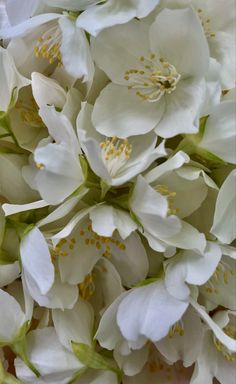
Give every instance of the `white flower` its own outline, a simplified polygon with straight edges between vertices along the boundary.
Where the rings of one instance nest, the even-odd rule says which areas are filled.
[[[1,47],[0,48],[0,68],[1,66],[0,79],[1,86],[0,91],[0,117],[12,107],[14,106],[17,100],[19,90],[23,87],[28,86],[31,82],[20,74],[17,69],[13,60],[13,59],[7,50]]]
[[[137,179],[130,201],[130,207],[137,218],[141,226],[139,230],[147,239],[151,248],[159,252],[164,252],[168,247],[176,247],[186,249],[196,249],[202,252],[206,245],[205,236],[197,231],[196,229],[186,222],[180,220],[172,211],[169,207],[168,199],[166,193],[162,194],[158,192],[148,184],[146,180],[140,175]]]
[[[215,211],[211,233],[213,234],[223,243],[229,244],[235,239],[236,235],[236,170],[232,170],[222,185],[219,192],[216,203]]]
[[[58,260],[62,281],[72,284],[82,283],[85,278],[92,270],[99,259],[106,257],[112,262],[119,273],[124,285],[130,286],[145,278],[148,270],[148,262],[145,250],[137,233],[131,233],[130,228],[133,232],[135,226],[130,227],[131,221],[128,215],[128,222],[126,216],[122,211],[112,212],[109,207],[104,206],[104,210],[91,210],[91,221],[88,219],[86,209],[84,212],[84,218],[82,210],[77,214],[78,218],[74,217],[65,227],[64,229],[53,237],[53,241],[56,241],[55,250],[59,258]],[[121,228],[123,221],[122,235],[126,235],[124,240],[117,231],[113,231],[116,227]],[[115,226],[109,218],[116,217],[117,219]],[[125,226],[126,220],[128,225],[125,232]],[[105,217],[106,225],[102,226]],[[104,218],[99,214],[104,212]]]
[[[79,159],[79,154],[81,154],[79,143],[71,123],[65,115],[57,111],[52,107],[45,106],[40,108],[40,115],[47,127],[52,138],[54,139],[55,143],[51,143],[52,139],[46,139],[40,142],[34,153],[34,158],[36,165],[32,164],[23,168],[23,175],[25,179],[32,188],[38,190],[44,200],[52,204],[57,204],[61,202],[79,187],[83,183],[84,179],[82,170]]]
[[[75,20],[65,15],[58,13],[42,13],[26,20],[16,25],[0,30],[0,36],[3,38],[24,37],[29,40],[28,47],[24,45],[24,48],[27,53],[23,59],[29,66],[33,56],[37,59],[45,59],[42,70],[50,64],[57,64],[59,67],[63,65],[68,73],[76,79],[81,78],[85,81],[92,80],[94,72],[94,67],[90,52],[89,45],[84,31],[75,25]],[[36,69],[34,64],[31,72]]]
[[[167,196],[169,204],[169,208],[170,212],[174,213],[181,218],[187,217],[200,207],[206,198],[210,188],[218,191],[217,185],[197,163],[189,162],[189,158],[184,152],[180,151],[175,155],[145,174],[145,178],[155,190]],[[187,198],[191,195],[191,199]]]
[[[144,136],[137,136],[126,139],[120,139],[116,137],[109,138],[97,133],[91,122],[92,107],[86,103],[77,117],[77,130],[81,146],[85,153],[91,167],[96,174],[104,180],[106,184],[116,186],[124,184],[131,179],[144,170],[156,159],[165,155],[166,155],[163,143],[162,143],[156,148],[155,148],[157,140],[155,133],[149,133]]]
[[[92,47],[96,63],[110,78],[114,83],[110,84],[102,91],[95,104],[92,119],[96,129],[101,133],[107,136],[113,136],[124,137],[146,133],[154,129],[159,136],[169,138],[181,133],[197,133],[197,127],[193,124],[200,108],[205,90],[205,82],[203,78],[207,73],[209,62],[209,55],[207,42],[203,33],[201,25],[196,15],[191,9],[177,10],[164,9],[157,17],[155,21],[150,27],[143,22],[135,20],[128,23],[123,26],[119,26],[103,31],[97,38],[93,40]]]

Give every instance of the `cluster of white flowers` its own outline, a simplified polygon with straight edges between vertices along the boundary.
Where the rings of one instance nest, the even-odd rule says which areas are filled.
[[[236,5],[235,0],[3,0],[0,9],[0,345],[0,384],[187,384],[234,384],[236,376],[236,94]]]

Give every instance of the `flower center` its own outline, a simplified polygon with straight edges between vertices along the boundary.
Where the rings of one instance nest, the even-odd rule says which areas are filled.
[[[103,161],[107,168],[109,173],[111,176],[115,176],[118,170],[129,160],[131,152],[132,152],[132,146],[129,142],[128,139],[120,139],[116,137],[112,137],[111,139],[107,139],[103,142],[100,143],[101,153],[102,151],[102,157]]]
[[[220,284],[229,284],[229,279],[233,276],[235,275],[235,271],[231,269],[229,265],[221,260],[218,265],[214,273],[210,279],[205,285],[205,291],[208,293],[213,294],[218,294],[219,290],[218,292],[217,286]]]
[[[78,233],[80,238],[70,237],[59,240],[61,241],[56,245],[53,252],[59,256],[65,257],[69,256],[72,251],[77,248],[78,249],[80,248],[79,241],[82,241],[85,245],[96,249],[97,252],[100,252],[103,257],[112,258],[112,252],[122,251],[126,251],[126,246],[123,242],[116,238],[116,236],[111,237],[107,237],[101,236],[92,230],[92,225],[88,224],[80,228]]]
[[[211,30],[211,19],[205,15],[204,14],[202,9],[198,9],[197,11],[203,28],[206,36],[208,38],[212,38],[216,36],[216,33]]]
[[[35,46],[34,47],[34,51],[36,58],[43,58],[47,59],[50,64],[57,63],[58,67],[62,66],[62,58],[60,50],[62,34],[60,29],[57,23],[53,23],[53,25],[42,34],[39,38]]]
[[[32,127],[41,127],[45,126],[41,118],[38,114],[38,108],[36,103],[32,97],[28,103],[26,103],[19,99],[16,104],[15,107],[18,111],[20,115],[21,120],[27,125],[31,126]]]
[[[177,71],[175,67],[163,58],[157,59],[155,54],[150,54],[150,56],[148,57],[141,56],[139,59],[139,69],[130,69],[125,72],[124,78],[128,83],[128,89],[137,89],[136,95],[145,100],[151,102],[155,102],[161,99],[162,96],[166,94],[171,94],[176,88],[177,84],[180,79],[181,75]]]

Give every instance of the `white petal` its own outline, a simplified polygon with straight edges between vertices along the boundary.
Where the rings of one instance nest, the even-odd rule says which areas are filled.
[[[101,32],[97,38],[91,41],[93,56],[97,65],[105,72],[112,81],[118,84],[126,85],[127,82],[124,78],[126,71],[132,68],[136,68],[140,64],[139,57],[147,55],[149,51],[148,30],[149,29],[147,24],[133,19],[132,21],[123,25],[114,27]]]
[[[89,8],[79,16],[76,22],[77,26],[86,30],[95,37],[102,29],[118,24],[122,24],[127,22],[136,16],[136,10],[131,6],[125,6],[123,3],[116,0],[111,0],[103,4],[99,4]]]
[[[206,242],[205,235],[201,233],[195,228],[191,225],[186,222],[182,221],[181,222],[181,230],[173,236],[168,237],[168,232],[166,233],[166,237],[163,236],[162,240],[166,241],[168,244],[184,249],[191,249],[196,250],[202,253],[204,250],[206,246]]]
[[[40,0],[31,0],[30,3],[26,0],[22,0],[20,6],[20,8],[17,0],[7,0],[6,3],[6,9],[10,22],[11,25],[16,25],[25,20],[32,17],[38,9],[40,5]]]
[[[58,339],[54,328],[50,327],[51,328],[38,329],[30,332],[27,338],[27,351],[29,355],[29,358],[32,363],[41,374],[43,381],[39,381],[39,383],[44,383],[57,384],[55,383],[66,384],[71,379],[74,373],[83,367],[83,366],[75,356],[61,345]],[[16,361],[16,371],[19,378],[27,383],[38,383],[33,372],[26,369],[22,361],[18,358]]]
[[[167,175],[172,171],[176,169],[181,168],[183,164],[187,163],[191,160],[190,159],[188,155],[181,151],[179,151],[172,157],[171,157],[160,165],[156,167],[144,175],[145,178],[148,183],[152,183],[157,182],[158,178],[159,178],[164,175]]]
[[[207,121],[203,137],[200,143],[200,146],[206,149],[222,159],[227,162],[231,163],[236,164],[236,132],[235,128],[236,112],[235,101],[227,101],[229,102],[224,102],[215,107],[215,108],[210,115]]]
[[[2,208],[3,208],[5,215],[6,216],[7,216],[21,212],[24,212],[29,210],[42,208],[48,206],[49,204],[43,200],[38,200],[40,201],[33,202],[33,203],[17,205],[18,204],[3,204]]]
[[[40,73],[34,72],[31,74],[32,82],[32,92],[35,100],[39,107],[47,105],[53,105],[61,109],[62,109],[65,103],[66,99],[66,93],[64,89],[54,80]]]
[[[61,44],[62,62],[69,74],[76,78],[83,78],[83,81],[87,81],[92,80],[94,73],[94,67],[90,52],[90,48],[84,31],[80,28],[76,27],[75,22],[65,17],[59,19],[59,24],[62,31],[62,42]]]
[[[183,365],[186,367],[190,366],[196,361],[199,354],[201,350],[202,345],[203,333],[203,328],[201,320],[197,313],[190,306],[183,316],[181,322],[183,329],[184,334],[180,336],[177,332],[172,336],[169,335],[155,344],[157,348],[166,359],[172,363],[174,363],[179,360],[183,360]]]
[[[11,264],[0,265],[0,287],[3,287],[11,283],[17,279],[20,275],[20,269],[19,262],[17,261]]]
[[[17,99],[19,89],[26,86],[30,84],[31,82],[19,73],[12,58],[7,50],[0,47],[0,65],[1,69],[0,74],[0,81],[1,85],[0,92],[0,112],[7,112],[10,105],[10,103],[14,103]]]
[[[37,187],[43,199],[53,205],[60,203],[73,192],[82,184],[83,180],[82,170],[78,158],[76,158],[75,154],[62,144],[51,144],[51,143],[43,147],[37,148],[35,151],[35,161],[39,164],[43,164],[43,169],[40,169],[36,177]]]
[[[208,243],[207,247],[203,255],[199,255],[198,253],[187,251],[183,252],[180,256],[176,256],[175,260],[170,259],[170,260],[167,266],[165,278],[165,284],[170,294],[181,300],[187,299],[189,295],[190,291],[188,287],[185,283],[188,283],[194,285],[202,285],[208,281],[213,274],[219,262],[221,257],[221,253],[220,249],[218,245],[213,243]]]
[[[150,187],[146,180],[140,175],[137,179],[132,195],[130,202],[131,209],[137,214],[138,217],[142,218],[142,214],[158,215],[156,216],[166,217],[168,209],[168,203],[166,198],[159,193],[155,191],[152,187]]]
[[[60,219],[65,216],[70,212],[73,210],[73,209],[82,198],[87,194],[88,190],[89,189],[84,189],[81,193],[67,200],[43,219],[38,222],[37,225],[40,229],[40,227]]]
[[[54,280],[54,269],[53,265],[51,261],[51,256],[45,239],[39,229],[35,227],[24,237],[21,243],[20,248],[21,259],[26,280],[32,280],[36,285],[41,293],[45,294],[49,291],[53,284]]]
[[[95,103],[92,118],[93,123],[97,131],[109,137],[113,136],[117,136],[121,138],[124,138],[135,135],[142,135],[154,129],[162,117],[165,106],[164,100],[162,99],[157,103],[150,103],[136,95],[134,91],[130,90],[126,87],[113,84],[109,84],[100,94]]]
[[[236,235],[236,172],[234,169],[228,176],[221,187],[217,198],[214,217],[213,224],[211,231],[221,242],[227,244],[231,243],[234,239]]]
[[[174,65],[179,73],[185,77],[192,76],[203,77],[208,69],[209,61],[209,53],[208,44],[206,39],[199,19],[194,11],[190,8],[189,8],[175,10],[165,9],[160,12],[150,29],[150,45],[153,52],[158,54],[170,63]]]
[[[166,105],[165,112],[162,118],[155,128],[155,132],[160,136],[164,138],[169,138],[181,134],[185,133],[189,134],[193,133],[197,133],[198,129],[195,123],[196,118],[197,118],[203,102],[204,100],[206,85],[205,80],[199,81],[194,80],[190,79],[180,80],[176,88],[171,95],[166,95],[165,98]]]
[[[160,280],[157,282],[131,290],[122,301],[119,306],[117,314],[117,322],[123,335],[127,340],[136,341],[145,336],[147,338],[154,342],[155,342],[166,336],[171,326],[182,317],[188,306],[188,303],[184,301],[179,301],[170,295],[165,288],[164,283]]]
[[[53,13],[49,13],[45,14],[45,13],[32,17],[34,18],[30,18],[23,22],[14,26],[13,26],[0,30],[0,35],[2,39],[6,39],[25,35],[31,31],[33,29],[39,26],[52,20],[60,18],[62,16],[59,14]]]
[[[54,139],[58,143],[63,143],[67,145],[76,156],[81,152],[77,137],[71,123],[67,117],[63,113],[57,112],[53,106],[44,106],[40,108],[39,113],[40,116],[48,129],[49,133]]]
[[[137,227],[137,224],[132,220],[127,212],[117,209],[113,208],[112,206],[104,205],[99,205],[90,213],[90,217],[92,224],[93,229],[98,235],[107,237],[111,237],[116,228],[123,239],[127,238]]]
[[[52,312],[52,317],[56,332],[60,341],[67,349],[72,351],[71,341],[79,343],[84,343],[90,345],[92,344],[93,320],[93,310],[91,305],[83,300],[79,299],[73,309],[63,311],[54,309]]]
[[[25,320],[25,316],[21,309],[20,305],[18,303],[14,298],[14,297],[10,295],[6,292],[0,289],[0,305],[1,309],[0,314],[0,341],[4,343],[4,341],[8,342],[14,339],[18,330]]]
[[[217,339],[231,351],[236,353],[236,340],[228,336],[212,319],[203,308],[203,307],[191,298],[190,299],[190,303],[193,307],[212,330]]]
[[[111,350],[115,348],[115,347],[119,342],[122,338],[122,336],[116,321],[117,310],[119,305],[123,299],[127,294],[127,292],[125,292],[122,294],[117,298],[113,302],[106,310],[103,314],[98,327],[95,337],[99,342],[101,346],[107,349]]]

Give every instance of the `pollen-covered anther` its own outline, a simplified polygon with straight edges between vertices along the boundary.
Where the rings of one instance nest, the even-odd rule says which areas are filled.
[[[34,53],[36,58],[42,58],[47,59],[50,64],[56,63],[59,67],[62,66],[62,56],[60,51],[61,43],[61,39],[62,35],[59,26],[54,24],[51,28],[50,28],[41,36],[39,38],[35,46],[34,47]]]
[[[183,336],[184,334],[184,329],[182,321],[181,320],[177,322],[173,325],[169,331],[168,336],[169,338],[173,338],[176,335]]]
[[[43,170],[45,167],[45,165],[41,163],[36,163],[36,167],[40,170]]]
[[[233,353],[214,336],[213,339],[214,344],[216,348],[223,356],[228,362],[235,362],[235,356],[234,358]],[[235,339],[236,339],[235,334],[233,336],[232,333],[228,333],[228,328],[227,326],[224,330],[226,334]]]
[[[141,56],[139,59],[140,68],[137,69],[133,68],[126,71],[124,75],[124,79],[128,82],[128,89],[137,89],[136,94],[138,96],[144,100],[151,102],[158,101],[165,93],[169,94],[173,92],[176,88],[178,82],[180,78],[180,75],[177,71],[175,67],[163,58],[157,59],[155,54],[151,53],[148,57]]]
[[[113,164],[113,160],[124,160],[128,160],[132,151],[132,146],[129,142],[128,139],[120,139],[116,137],[112,137],[112,138],[106,140],[100,143],[100,147],[102,151],[102,157],[105,161],[106,163],[109,162],[111,163],[109,164]]]
[[[206,36],[208,38],[214,38],[216,35],[216,33],[211,30],[211,19],[208,17],[204,15],[204,11],[200,8],[197,10],[198,14],[200,20]]]
[[[95,275],[94,271],[86,276],[83,282],[79,284],[79,286],[80,296],[85,300],[89,300],[94,293],[95,291],[95,286],[94,281]]]
[[[157,185],[155,188],[157,192],[158,192],[162,195],[166,197],[167,197],[168,203],[168,214],[176,215],[181,210],[178,208],[174,208],[174,199],[176,196],[176,192],[172,191],[170,191],[167,185]]]

